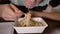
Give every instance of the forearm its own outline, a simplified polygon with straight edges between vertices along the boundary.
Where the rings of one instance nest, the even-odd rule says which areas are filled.
[[[54,12],[50,13],[40,12],[42,13],[37,13],[42,15],[38,15],[39,17],[50,18],[48,19],[59,20],[60,22],[60,12]]]

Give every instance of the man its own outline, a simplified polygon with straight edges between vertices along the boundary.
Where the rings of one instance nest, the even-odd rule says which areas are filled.
[[[50,3],[43,9],[44,12],[38,12],[38,11],[34,12],[33,11],[31,12],[32,15],[37,16],[37,15],[41,17],[41,16],[46,18],[54,19],[54,20],[60,20],[60,16],[59,16],[60,12],[51,12],[52,11],[52,8],[60,4],[60,3],[57,3],[59,0],[57,0],[57,2],[55,2],[56,0],[51,0]],[[22,1],[25,1],[23,2],[24,4],[27,8],[32,8],[35,7],[38,4],[42,2],[42,0],[22,0]],[[57,15],[57,16],[54,16],[53,17],[48,15]],[[15,3],[16,5],[19,5],[18,3]],[[44,9],[46,9],[45,11]],[[44,6],[42,7],[43,8]],[[33,14],[36,14],[36,15]],[[49,6],[47,7],[47,6]],[[39,15],[39,14],[41,14]],[[46,15],[46,14],[48,14]],[[57,4],[56,3],[57,3]],[[42,13],[43,13],[43,14]],[[3,14],[4,15],[4,14]],[[44,14],[44,15],[43,15]],[[11,15],[10,15],[11,16]]]

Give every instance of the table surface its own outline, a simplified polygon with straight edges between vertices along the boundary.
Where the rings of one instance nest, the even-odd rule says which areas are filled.
[[[44,31],[43,33],[32,33],[35,34],[60,34],[60,21],[57,21],[49,19],[44,18],[45,21],[47,22],[48,26]],[[14,34],[18,34],[17,33],[14,29]],[[21,34],[20,32],[19,34]],[[31,32],[30,34],[32,34]],[[27,34],[27,33],[26,32],[26,34]]]

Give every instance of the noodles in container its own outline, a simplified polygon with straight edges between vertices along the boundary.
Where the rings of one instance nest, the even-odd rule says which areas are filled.
[[[43,33],[43,32],[48,25],[47,24],[43,19],[39,17],[40,18],[32,18],[30,12],[29,12],[24,16],[26,17],[18,19],[18,23],[17,21],[16,26],[14,26],[14,28],[17,32],[18,33]]]
[[[31,17],[31,15],[29,11],[21,21],[17,21],[19,22],[15,25],[18,27],[27,27],[38,26],[43,26],[43,24],[37,21],[34,21]]]

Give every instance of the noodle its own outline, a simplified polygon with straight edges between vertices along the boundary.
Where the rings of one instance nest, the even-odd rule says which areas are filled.
[[[31,15],[29,11],[22,20],[18,22],[16,26],[21,27],[25,27],[36,26],[42,26],[42,24],[38,22],[31,19]]]

